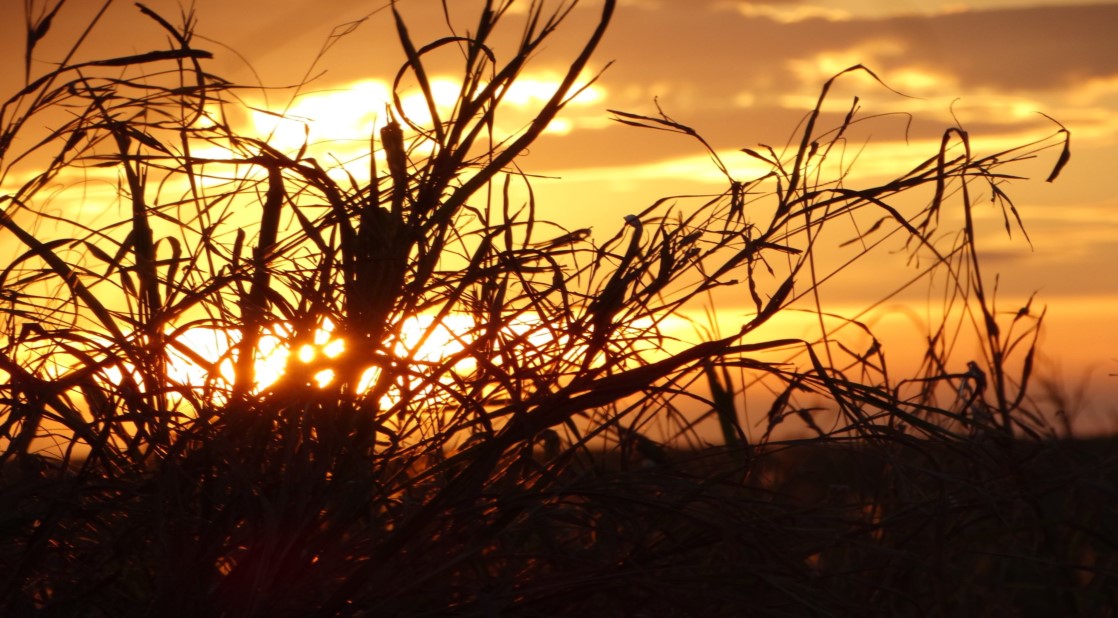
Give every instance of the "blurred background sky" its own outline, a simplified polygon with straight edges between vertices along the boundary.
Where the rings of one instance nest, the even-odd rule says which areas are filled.
[[[778,150],[787,143],[829,77],[852,65],[862,63],[907,97],[898,96],[863,75],[848,75],[837,83],[828,109],[841,116],[858,95],[864,116],[903,111],[868,123],[859,138],[870,144],[859,159],[850,183],[881,181],[934,154],[944,129],[959,123],[972,134],[977,155],[1043,138],[1058,129],[1042,112],[1060,121],[1072,134],[1072,160],[1056,183],[1043,182],[1059,152],[1051,150],[1015,171],[1031,178],[1008,185],[1032,243],[1016,232],[1008,239],[996,211],[988,212],[989,234],[983,241],[986,274],[999,273],[999,307],[1013,312],[1035,291],[1035,305],[1048,307],[1044,371],[1077,402],[1077,428],[1084,432],[1118,432],[1118,360],[1118,193],[1114,190],[1118,158],[1118,3],[1085,4],[1058,0],[909,1],[901,0],[778,0],[770,3],[721,0],[622,0],[593,68],[605,71],[519,163],[524,170],[545,177],[533,184],[543,215],[573,228],[590,226],[603,241],[621,228],[624,214],[637,212],[666,195],[720,193],[727,183],[697,143],[682,137],[627,127],[611,121],[607,108],[654,115],[658,108],[702,134],[741,181],[759,176],[760,168],[739,150],[767,143]],[[295,100],[283,89],[245,95],[252,103],[319,120],[310,133],[319,146],[342,157],[361,148],[384,107],[374,104],[403,60],[389,12],[380,0],[195,0],[197,46],[215,52],[214,72],[236,82],[284,86],[314,78]],[[166,37],[129,2],[114,2],[85,47],[89,56],[143,51]],[[543,91],[559,76],[596,19],[601,2],[585,2],[524,76]],[[0,0],[0,51],[6,59],[0,83],[8,94],[22,82],[22,23],[23,1]],[[858,279],[826,289],[825,300],[836,308],[856,308],[879,299],[889,279],[869,268]],[[447,27],[437,0],[401,0],[398,4],[417,42],[447,34]],[[76,32],[103,4],[85,0],[61,12],[55,30]],[[450,0],[456,28],[468,30],[479,1]],[[182,21],[176,0],[149,0],[146,4],[176,24]],[[907,322],[880,316],[883,329],[905,330]],[[528,87],[520,98],[527,110],[541,95]],[[52,60],[49,40],[37,57]],[[260,130],[276,129],[257,117]],[[301,127],[288,138],[302,139]]]

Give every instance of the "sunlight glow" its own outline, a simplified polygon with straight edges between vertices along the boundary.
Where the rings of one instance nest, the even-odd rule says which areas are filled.
[[[435,104],[435,108],[440,117],[444,117],[451,112],[455,105],[462,87],[460,81],[445,77],[435,77],[430,82],[431,94]],[[429,106],[423,92],[417,88],[409,93],[401,96],[401,106],[408,119],[417,124],[424,125],[429,125],[433,120]]]
[[[457,355],[463,356],[449,367],[447,373],[434,379],[418,374],[403,378],[389,388],[379,404],[384,410],[406,401],[422,401],[435,409],[445,397],[443,390],[454,383],[455,376],[466,376],[477,369],[477,361],[465,352],[469,341],[477,336],[477,325],[470,315],[450,315],[438,320],[433,316],[425,315],[405,319],[399,326],[392,351],[394,358],[408,359],[407,366],[435,367]],[[199,392],[209,384],[219,387],[210,394],[215,395],[233,384],[235,349],[239,341],[239,333],[208,328],[192,328],[177,335],[178,344],[194,352],[189,358],[171,346],[168,372],[171,380]],[[334,334],[335,326],[328,321],[315,332],[313,343],[303,344],[293,351],[287,344],[293,334],[285,327],[275,327],[261,337],[255,365],[256,381],[253,392],[260,392],[277,383],[291,362],[309,365],[323,357],[330,359],[338,358],[346,349],[346,341]],[[525,337],[528,345],[538,345],[550,338],[548,331],[529,318],[523,318],[509,325],[509,330]],[[358,391],[370,391],[377,383],[381,375],[379,367],[369,367],[358,382]],[[330,367],[315,372],[310,379],[321,389],[334,383],[337,374]],[[106,372],[106,378],[112,380],[114,376]]]
[[[674,181],[696,187],[706,186],[711,190],[724,191],[728,180],[711,162],[710,157],[704,154],[631,165],[601,166],[545,170],[547,175],[558,177],[569,183],[603,183],[613,190],[624,191],[653,182]],[[912,169],[924,161],[941,147],[939,137],[909,140],[877,140],[860,143],[852,140],[842,148],[833,152],[825,162],[824,175],[842,173],[847,181],[872,179],[896,175],[898,171]],[[734,149],[718,150],[718,155],[736,179],[748,181],[765,176],[770,170],[765,164]],[[1026,142],[1036,134],[1022,132],[1002,135],[974,135],[970,136],[972,149],[976,155],[997,152]],[[948,152],[958,154],[963,151],[957,141],[949,145]]]
[[[503,102],[522,108],[545,103],[553,96],[564,77],[557,73],[546,73],[538,76],[521,78],[512,84],[505,92]],[[596,84],[585,87],[579,92],[576,87],[577,95],[570,100],[569,104],[576,106],[586,106],[596,104],[605,99],[605,92],[601,86]]]
[[[745,2],[724,0],[714,4],[715,10],[736,11],[747,18],[766,18],[782,24],[791,24],[813,19],[821,19],[834,22],[856,20],[877,20],[905,16],[923,16],[946,15],[966,12],[974,9],[974,5],[947,0],[936,0],[921,2],[898,2],[887,0],[866,0],[856,3],[845,2],[837,0],[814,0],[810,2]],[[982,7],[987,9],[997,6],[1022,6],[1021,0],[987,0]]]
[[[318,146],[330,142],[326,150],[343,160],[354,153],[367,153],[369,138],[388,122],[386,107],[392,103],[392,92],[389,82],[378,79],[366,79],[349,83],[335,89],[301,93],[285,108],[276,108],[261,101],[254,103],[249,120],[253,134],[265,136],[270,144],[283,151],[297,151],[306,144],[314,146],[313,150],[322,150]],[[503,102],[511,110],[529,112],[546,102],[557,90],[563,77],[560,73],[542,72],[522,76],[503,93]],[[443,76],[433,76],[429,83],[436,113],[445,121],[458,102],[462,86],[460,79]],[[426,96],[418,87],[412,86],[400,91],[400,103],[407,120],[421,126],[428,126],[433,120]],[[596,105],[605,99],[606,93],[603,87],[594,84],[583,87],[567,104],[575,107]],[[520,129],[528,118],[517,118],[513,113],[508,119],[508,126],[497,126],[497,135],[508,135]],[[560,119],[548,126],[549,133],[568,134],[573,128],[571,120]]]
[[[906,52],[905,47],[900,41],[889,38],[867,39],[847,48],[819,53],[812,57],[801,59],[790,59],[785,63],[789,70],[806,86],[815,92],[819,85],[847,68],[860,64],[867,66],[879,66],[884,64],[883,59],[900,57]],[[813,94],[809,105],[805,105],[801,99],[794,104],[794,108],[804,110],[814,107],[818,94]]]
[[[712,164],[709,156],[703,155],[685,156],[652,163],[645,163],[628,166],[597,166],[581,168],[550,170],[546,174],[559,177],[568,182],[604,182],[623,187],[654,180],[658,181],[675,179],[724,187],[727,183],[726,177]],[[744,180],[756,178],[767,174],[769,169],[754,159],[745,156],[737,150],[719,152],[730,169],[731,174]]]
[[[731,3],[721,3],[720,6],[731,7],[747,18],[767,18],[782,24],[794,23],[810,19],[819,18],[829,21],[845,21],[852,18],[851,12],[842,9],[811,5],[795,4],[781,4],[742,2],[733,2]]]
[[[268,137],[269,143],[282,150],[299,150],[307,141],[332,140],[343,140],[367,147],[369,137],[388,121],[384,108],[391,100],[391,89],[387,82],[375,78],[351,83],[343,88],[306,93],[297,97],[286,110],[269,111],[262,103],[252,110],[250,121],[256,134]],[[405,110],[412,111],[406,104]],[[308,136],[308,126],[312,127]]]
[[[190,358],[173,345],[169,350],[168,377],[173,381],[198,391],[208,384],[216,385],[219,391],[232,385],[235,377],[233,352],[240,339],[240,333],[220,329],[199,327],[187,330],[177,335],[176,340],[179,346],[190,349],[193,353]],[[257,376],[257,390],[270,386],[282,375],[290,352],[282,343],[287,333],[274,331],[261,336],[254,369]],[[313,349],[309,352],[299,349],[298,355],[315,353]],[[199,363],[199,358],[205,365]]]
[[[934,94],[954,87],[956,80],[949,74],[920,67],[905,67],[889,72],[889,85],[911,96],[927,94]]]
[[[566,135],[572,132],[574,128],[574,124],[571,120],[563,118],[556,118],[549,123],[544,132],[557,135]]]
[[[319,388],[324,388],[332,382],[335,376],[335,372],[331,369],[325,369],[314,374],[314,379]]]

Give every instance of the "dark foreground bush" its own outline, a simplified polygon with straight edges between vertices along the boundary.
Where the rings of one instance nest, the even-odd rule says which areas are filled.
[[[429,121],[414,120],[397,98],[360,161],[328,166],[305,151],[285,152],[233,123],[247,90],[206,72],[207,52],[194,46],[189,16],[181,28],[142,8],[172,41],[166,50],[84,61],[78,52],[27,83],[0,108],[3,246],[17,246],[3,269],[0,412],[0,609],[11,615],[357,616],[773,615],[1113,615],[1115,604],[1114,449],[1061,440],[1026,394],[1041,317],[1030,306],[999,314],[979,266],[973,210],[982,198],[1018,225],[1002,168],[1062,144],[1051,180],[1067,160],[1067,133],[984,157],[973,154],[965,129],[948,128],[938,152],[888,183],[856,189],[823,174],[861,118],[856,103],[825,130],[828,83],[789,148],[747,150],[772,172],[739,181],[695,131],[667,116],[613,112],[619,122],[684,134],[708,150],[728,181],[725,193],[693,202],[667,198],[626,219],[615,236],[596,246],[587,230],[566,230],[540,217],[517,159],[592,76],[585,71],[615,8],[609,0],[556,91],[517,134],[496,131],[505,94],[574,8],[528,3],[527,17],[491,1],[465,34],[417,45],[396,16],[404,63],[394,84],[426,96]],[[818,340],[757,338],[756,331],[892,237],[921,268],[918,279],[946,298],[919,373],[898,381],[890,375],[880,343],[856,353],[828,326]],[[755,306],[736,332],[691,344],[673,342],[662,321],[729,288]],[[815,260],[824,232],[840,221],[856,221],[853,259],[825,272]],[[433,99],[430,65],[450,57],[462,86],[450,110]],[[749,418],[738,404],[746,383],[772,387],[772,403],[762,418]],[[965,329],[982,352],[961,371],[951,352]],[[265,375],[259,362],[275,347],[293,351],[281,376]],[[28,55],[51,33],[49,15],[28,20]],[[777,440],[773,432],[794,421],[804,425],[804,440]],[[704,442],[695,426],[706,418],[716,424],[720,444]],[[440,356],[423,355],[424,340],[446,339]],[[514,47],[498,44],[514,19],[520,26]],[[96,202],[98,184],[113,186],[105,204]],[[833,316],[816,302],[821,325]],[[751,440],[746,425],[767,427]]]

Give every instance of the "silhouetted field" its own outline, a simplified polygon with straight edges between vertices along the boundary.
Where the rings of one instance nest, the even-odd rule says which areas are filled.
[[[621,459],[618,450],[585,453],[582,462],[551,469],[560,479],[543,489],[521,484],[495,485],[431,515],[422,537],[389,558],[375,552],[376,539],[388,533],[374,513],[353,511],[378,502],[355,492],[377,490],[369,476],[334,468],[340,476],[314,485],[282,469],[244,495],[191,489],[228,483],[196,476],[197,461],[163,462],[142,479],[98,478],[46,468],[4,469],[1,566],[8,577],[38,573],[20,595],[4,597],[11,615],[146,615],[154,610],[176,615],[328,615],[322,604],[354,570],[370,569],[375,576],[349,585],[349,593],[393,615],[638,615],[893,616],[942,615],[1106,616],[1115,609],[1118,469],[1118,439],[1042,443],[896,444],[776,444],[746,454],[719,449],[668,452],[656,465],[639,456]],[[413,497],[442,474],[439,461],[413,468]],[[255,564],[256,579],[244,580],[243,566],[229,567],[207,549],[219,547],[239,565]],[[246,473],[255,460],[247,448],[225,474]],[[36,583],[52,593],[46,605],[32,601]],[[408,510],[406,498],[389,508]]]

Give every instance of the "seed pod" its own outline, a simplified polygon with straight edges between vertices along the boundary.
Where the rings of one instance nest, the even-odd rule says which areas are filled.
[[[392,214],[398,217],[402,214],[403,203],[407,185],[407,158],[401,129],[398,122],[393,117],[380,131],[381,139],[393,184],[392,199]]]

